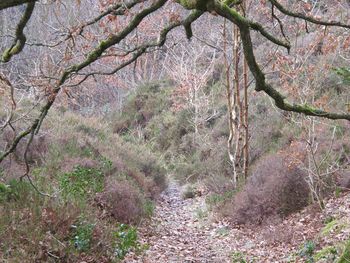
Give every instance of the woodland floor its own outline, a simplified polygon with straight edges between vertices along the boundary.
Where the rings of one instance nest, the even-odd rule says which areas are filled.
[[[140,226],[139,234],[141,242],[148,245],[149,249],[140,255],[130,253],[124,262],[167,263],[228,262],[305,262],[299,255],[303,244],[311,239],[316,245],[315,252],[326,246],[341,243],[350,238],[350,228],[345,226],[350,226],[350,196],[347,192],[340,198],[328,200],[328,204],[323,212],[312,206],[284,220],[275,221],[263,226],[251,228],[235,226],[222,219],[217,219],[207,208],[205,202],[205,196],[198,196],[192,199],[183,199],[181,195],[181,187],[172,181],[167,190],[162,194],[156,207],[151,222],[145,222],[145,226]],[[321,234],[325,227],[324,221],[330,218],[336,220],[338,227],[330,228],[326,234]],[[321,262],[334,262],[326,260]]]

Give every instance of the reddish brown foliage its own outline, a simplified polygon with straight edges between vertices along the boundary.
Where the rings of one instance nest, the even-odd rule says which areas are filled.
[[[131,184],[126,181],[116,181],[110,183],[106,186],[106,190],[102,193],[98,194],[95,199],[98,205],[104,209],[112,216],[120,222],[127,223],[135,223],[141,218],[143,214],[142,201],[140,192],[135,189]]]
[[[255,168],[255,170],[244,187],[241,192],[236,195],[232,203],[228,205],[228,212],[234,222],[241,224],[259,224],[272,216],[284,217],[305,207],[308,203],[309,191],[308,186],[305,180],[305,174],[298,168],[294,165],[285,162],[286,158],[280,154],[275,154],[267,157],[260,161]]]

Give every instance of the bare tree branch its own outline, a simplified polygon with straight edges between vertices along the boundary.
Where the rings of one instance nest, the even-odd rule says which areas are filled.
[[[287,9],[276,0],[269,0],[279,11],[286,15],[304,20],[312,23],[315,24],[327,26],[334,26],[341,27],[345,28],[350,29],[350,25],[342,23],[343,22],[324,21],[316,19],[310,16],[307,16],[301,13],[296,13],[291,11]]]
[[[318,109],[306,104],[291,104],[286,101],[285,97],[270,85],[266,81],[265,75],[256,61],[253,49],[253,46],[250,33],[250,29],[251,27],[249,22],[241,16],[238,12],[219,2],[214,1],[214,10],[219,14],[229,19],[239,27],[245,56],[250,70],[255,78],[256,84],[256,91],[264,91],[268,95],[275,101],[275,105],[279,108],[283,110],[293,112],[305,114],[305,115],[321,117],[331,119],[341,119],[350,120],[350,114],[344,113],[338,113],[328,112],[321,109]]]
[[[254,77],[257,91],[263,91],[274,100],[277,107],[283,110],[300,113],[311,116],[321,117],[331,119],[341,119],[350,120],[350,114],[329,112],[306,105],[302,104],[292,104],[286,101],[285,97],[269,84],[266,81],[265,74],[257,62],[255,56],[251,36],[251,30],[257,31],[272,43],[285,48],[289,51],[291,47],[288,40],[282,40],[272,35],[259,23],[249,20],[238,12],[234,7],[242,2],[241,1],[229,0],[223,2],[214,0],[177,0],[178,3],[187,9],[193,10],[189,17],[181,21],[173,23],[161,31],[159,39],[155,42],[137,46],[129,59],[121,63],[113,70],[109,72],[95,72],[79,73],[101,58],[106,50],[113,46],[118,44],[125,39],[138,27],[145,17],[160,9],[168,0],[158,0],[148,7],[141,9],[131,20],[127,25],[115,34],[113,34],[103,41],[88,54],[84,60],[65,69],[58,79],[57,82],[49,95],[46,103],[41,109],[39,116],[31,123],[30,127],[23,131],[15,137],[11,144],[4,152],[0,154],[0,163],[10,154],[15,150],[18,144],[25,136],[37,134],[43,121],[56,99],[56,97],[66,82],[75,74],[84,75],[83,79],[79,84],[90,76],[97,74],[107,75],[116,73],[116,72],[137,60],[141,55],[156,47],[161,47],[165,43],[167,35],[174,27],[184,26],[188,38],[192,37],[192,33],[191,24],[205,12],[214,13],[226,18],[234,24],[238,26],[241,36],[244,54],[247,61],[248,66]],[[5,55],[4,61],[9,60],[12,55],[16,54],[22,49],[25,42],[25,37],[23,34],[23,28],[27,23],[33,10],[35,1],[21,0],[14,1],[6,0],[0,4],[0,10],[12,6],[23,3],[29,3],[26,11],[16,31],[16,44],[7,53],[11,55]],[[339,22],[329,22],[317,20],[311,17],[294,13],[286,9],[275,0],[269,0],[273,5],[283,13],[289,16],[299,18],[312,23],[329,26],[337,26],[346,28],[350,28],[349,26]],[[85,27],[93,24],[109,14],[124,14],[128,7],[132,7],[138,3],[138,0],[133,0],[135,1],[125,5],[118,5],[113,6],[95,18],[87,22],[81,26],[80,31],[74,31],[81,33]]]
[[[72,73],[77,72],[85,68],[90,65],[94,62],[99,59],[103,52],[112,46],[117,44],[124,39],[142,22],[145,17],[154,12],[160,8],[165,4],[167,0],[159,0],[153,4],[149,7],[144,9],[134,16],[134,17],[126,27],[121,31],[117,34],[111,36],[105,40],[100,42],[100,44],[92,51],[88,55],[86,59],[82,62],[74,65],[66,69],[62,74],[56,86],[52,91],[50,95],[46,104],[42,107],[40,111],[40,115],[34,120],[29,128],[17,135],[13,141],[10,146],[5,152],[0,155],[0,163],[10,154],[15,150],[19,142],[25,137],[34,132],[38,133],[42,123],[48,112],[54,103],[56,98],[62,87],[62,86],[71,75]]]

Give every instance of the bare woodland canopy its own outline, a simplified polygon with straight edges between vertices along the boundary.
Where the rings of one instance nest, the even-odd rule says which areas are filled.
[[[38,69],[39,74],[35,76],[29,74],[22,77],[27,79],[27,85],[36,85],[45,87],[45,94],[39,114],[26,129],[17,133],[11,143],[0,156],[0,162],[16,149],[19,142],[25,137],[29,136],[28,145],[39,130],[42,123],[49,110],[54,104],[59,93],[74,88],[100,76],[109,77],[119,73],[125,68],[136,64],[139,59],[165,47],[167,39],[171,38],[171,44],[176,43],[176,37],[170,35],[180,28],[189,40],[194,37],[192,29],[201,18],[211,16],[225,19],[238,28],[245,59],[255,82],[255,90],[264,92],[273,99],[276,106],[282,110],[331,119],[341,119],[350,120],[350,114],[346,109],[328,110],[317,108],[312,105],[291,103],[282,95],[283,90],[269,83],[264,72],[264,62],[257,61],[253,42],[258,39],[269,43],[267,53],[274,48],[282,49],[286,52],[294,52],[290,34],[295,24],[306,34],[310,26],[322,26],[324,31],[333,30],[342,30],[345,35],[349,33],[350,26],[345,14],[327,12],[327,6],[317,15],[312,13],[312,8],[318,1],[306,1],[268,0],[264,1],[210,0],[179,0],[174,2],[165,0],[149,1],[132,0],[128,1],[90,1],[78,0],[74,3],[70,1],[2,0],[0,4],[1,17],[14,15],[18,20],[10,24],[2,20],[2,37],[6,46],[1,55],[1,63],[4,70],[0,76],[3,83],[10,89],[15,85],[7,74],[16,62],[16,68],[20,68],[21,63],[25,63],[21,55],[26,52],[26,48],[33,50],[50,50],[50,57],[44,52],[36,52],[36,59],[47,62]],[[12,108],[7,119],[1,124],[2,128],[12,124],[13,113],[16,109],[16,103],[13,99]],[[249,15],[248,9],[253,9],[260,13],[271,20],[255,20],[254,16]],[[210,33],[213,29],[209,23],[201,23],[201,30]],[[343,5],[344,13],[349,7],[349,1],[331,1]],[[13,35],[9,36],[6,30],[14,27]],[[158,57],[151,62],[157,64]],[[202,42],[210,42],[202,38]],[[166,48],[173,48],[169,44]]]

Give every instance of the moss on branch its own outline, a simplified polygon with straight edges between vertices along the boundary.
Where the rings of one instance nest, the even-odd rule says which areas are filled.
[[[289,51],[289,43],[280,42],[279,40],[275,38],[265,31],[261,25],[250,21],[242,16],[233,8],[231,8],[223,3],[214,1],[213,9],[221,16],[225,17],[238,26],[240,33],[245,57],[250,70],[254,77],[256,82],[256,91],[263,91],[275,101],[275,105],[282,110],[304,114],[305,115],[326,118],[335,120],[340,119],[350,120],[350,114],[344,113],[336,113],[324,111],[324,110],[315,108],[307,104],[290,104],[283,95],[266,82],[265,75],[256,61],[253,48],[250,32],[251,29],[257,30],[268,39],[272,42],[278,45],[287,47]]]
[[[208,11],[207,5],[211,0],[176,0],[177,4],[178,3],[186,9],[191,10],[195,10]]]
[[[31,2],[33,3],[28,3],[25,11],[21,19],[16,28],[15,37],[14,41],[11,47],[6,49],[3,53],[2,56],[2,62],[6,63],[10,61],[13,56],[21,52],[23,49],[25,45],[26,41],[26,37],[23,32],[24,29],[30,19],[33,12],[35,6],[35,2]]]
[[[114,35],[103,41],[91,52],[88,55],[83,62],[72,66],[68,68],[63,72],[61,77],[45,105],[41,108],[39,116],[33,121],[30,127],[15,137],[10,146],[5,152],[0,154],[0,163],[10,154],[15,150],[19,142],[28,135],[34,132],[38,133],[42,122],[47,115],[63,85],[72,73],[81,70],[96,61],[105,50],[114,45],[117,44],[128,36],[142,21],[146,16],[154,12],[164,5],[167,0],[159,0],[153,4],[149,7],[144,9],[136,15],[126,27],[121,31],[118,34]],[[25,23],[22,29],[23,32],[23,29],[26,23]],[[30,15],[28,19],[29,21]]]

